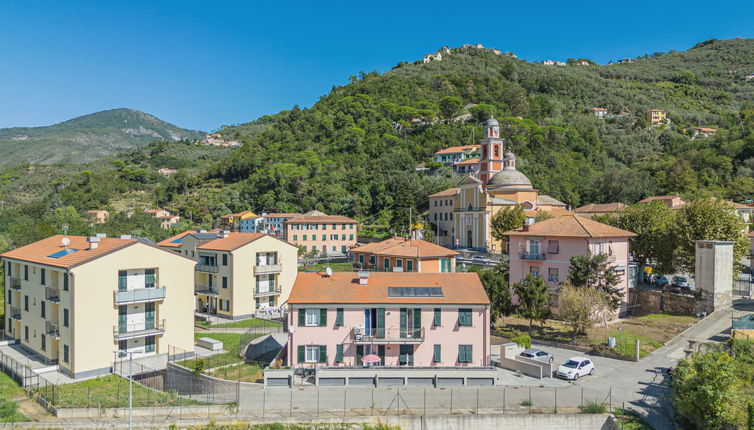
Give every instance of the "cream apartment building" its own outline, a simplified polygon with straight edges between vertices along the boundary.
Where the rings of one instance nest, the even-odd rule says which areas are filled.
[[[318,211],[312,211],[301,216],[287,220],[284,224],[284,236],[287,241],[303,248],[308,252],[313,252],[323,255],[346,255],[356,245],[358,236],[358,221],[344,216],[328,215]]]
[[[5,270],[7,331],[25,348],[53,363],[57,363],[60,371],[74,378],[85,377],[109,372],[117,351],[133,352],[137,356],[168,353],[168,345],[193,352],[192,274],[194,262],[187,258],[161,250],[154,246],[127,236],[108,238],[101,235],[92,237],[56,235],[1,254]]]
[[[261,309],[278,307],[284,304],[287,300],[297,274],[297,247],[267,234],[219,231],[209,232],[187,231],[160,242],[156,246],[192,258],[196,262],[193,272],[196,298],[195,309],[199,312],[232,319],[250,318]]]

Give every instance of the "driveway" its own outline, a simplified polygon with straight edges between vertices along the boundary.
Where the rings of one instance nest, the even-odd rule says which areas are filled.
[[[570,384],[582,387],[586,392],[595,395],[599,393],[612,393],[612,405],[619,408],[625,402],[626,408],[635,410],[644,415],[645,419],[656,429],[674,429],[668,382],[664,371],[669,367],[674,367],[680,359],[686,356],[685,350],[689,340],[706,341],[725,341],[730,333],[732,311],[754,311],[754,301],[744,304],[738,304],[731,308],[715,312],[691,327],[637,363],[597,356],[590,356],[596,367],[595,375],[582,378]],[[533,346],[555,354],[555,364],[559,364],[571,356],[588,354],[567,349],[533,344]]]

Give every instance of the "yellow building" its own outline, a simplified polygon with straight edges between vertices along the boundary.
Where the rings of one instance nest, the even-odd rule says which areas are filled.
[[[257,217],[255,213],[247,210],[239,213],[228,214],[221,217],[220,224],[220,228],[224,230],[233,231],[240,231],[241,222],[247,219]]]
[[[286,302],[297,273],[298,247],[266,234],[229,232],[225,231],[207,232],[187,231],[158,243],[160,248],[178,253],[195,260],[194,281],[196,296],[195,308],[197,312],[233,319],[250,318],[263,309],[280,307]]]
[[[482,151],[481,167],[479,175],[470,175],[461,180],[456,191],[452,189],[433,195],[438,197],[430,198],[430,221],[435,220],[435,213],[444,218],[441,205],[435,207],[434,200],[442,201],[452,198],[453,206],[452,214],[448,217],[452,222],[451,232],[452,241],[449,246],[455,249],[462,248],[483,252],[502,253],[505,249],[504,243],[493,238],[491,232],[491,219],[501,208],[522,205],[530,222],[542,211],[555,215],[567,214],[566,204],[548,196],[539,194],[525,175],[516,169],[516,158],[512,151],[503,152],[504,140],[499,137],[499,126],[497,120],[491,118],[484,123],[485,137],[480,140]]]
[[[56,235],[2,254],[5,270],[7,331],[23,346],[52,363],[57,363],[60,371],[74,378],[85,377],[109,372],[117,350],[132,352],[137,356],[168,353],[168,345],[193,352],[193,308],[192,273],[194,262],[187,258],[161,250],[154,246],[127,236],[107,238],[102,235],[91,237]]]
[[[667,120],[667,116],[665,110],[653,109],[647,112],[647,119],[651,125],[659,125],[664,124]]]

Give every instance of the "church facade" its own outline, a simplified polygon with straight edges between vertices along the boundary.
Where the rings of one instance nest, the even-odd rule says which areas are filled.
[[[457,192],[452,193],[453,203],[450,234],[436,238],[439,244],[453,248],[469,249],[482,252],[500,253],[505,251],[503,243],[493,238],[491,232],[491,220],[498,211],[506,207],[521,205],[529,218],[533,220],[539,211],[547,212],[554,216],[567,214],[566,204],[546,195],[540,195],[525,175],[516,169],[516,158],[512,151],[505,151],[505,140],[500,137],[499,122],[491,117],[484,124],[484,136],[480,141],[481,152],[479,173],[464,177],[459,183]],[[432,200],[443,199],[447,201],[449,193],[441,192],[430,196],[430,221],[434,220],[438,208]]]

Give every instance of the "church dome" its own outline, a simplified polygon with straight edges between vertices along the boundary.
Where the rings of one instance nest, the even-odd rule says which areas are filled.
[[[499,124],[497,120],[493,117],[491,117],[483,123],[483,126],[487,128],[490,127],[495,126],[499,126]]]
[[[532,185],[527,176],[514,168],[506,168],[492,176],[488,182],[488,185],[499,187],[512,186],[526,186],[531,187]]]

